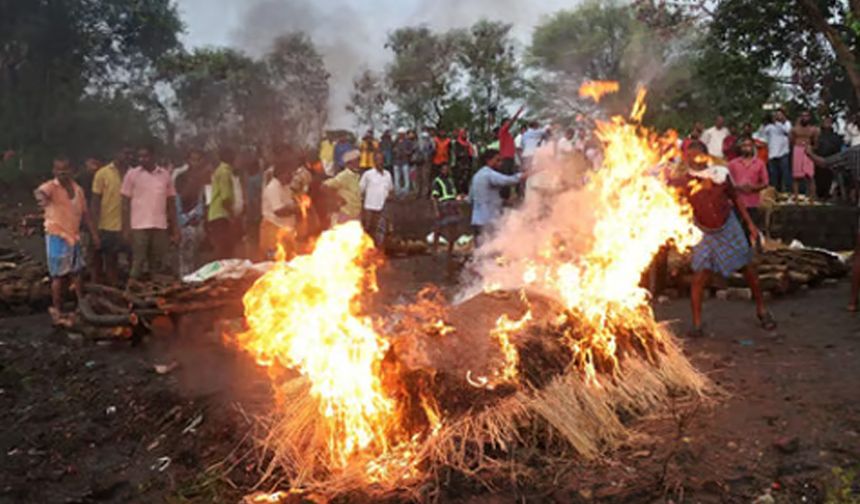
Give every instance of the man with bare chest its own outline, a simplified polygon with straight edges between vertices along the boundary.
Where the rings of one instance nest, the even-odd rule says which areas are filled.
[[[811,201],[816,194],[814,176],[814,162],[806,153],[807,147],[815,148],[820,130],[812,122],[812,117],[810,111],[803,111],[791,131],[791,141],[793,146],[792,159],[793,193],[796,200],[799,192],[799,184],[800,180],[806,180],[806,193]]]

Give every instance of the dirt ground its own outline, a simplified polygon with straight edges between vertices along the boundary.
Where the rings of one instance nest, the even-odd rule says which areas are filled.
[[[271,402],[266,374],[246,357],[223,345],[210,317],[183,320],[177,328],[164,321],[140,347],[121,343],[98,343],[51,328],[46,315],[0,319],[0,476],[0,503],[183,502],[235,502],[254,488],[261,467],[248,438],[254,414],[264,412]],[[680,400],[667,412],[634,423],[639,436],[598,462],[569,459],[562,471],[540,481],[501,484],[489,489],[454,477],[438,500],[467,503],[539,502],[750,503],[769,490],[777,503],[824,502],[826,492],[850,490],[849,475],[833,476],[833,469],[855,470],[860,462],[860,321],[842,310],[847,296],[847,281],[772,302],[772,309],[781,326],[771,334],[756,327],[752,306],[742,302],[710,300],[705,307],[710,336],[683,344],[695,364],[724,390],[722,395],[698,404]],[[408,301],[425,283],[445,279],[444,261],[420,257],[392,260],[380,270],[380,305]],[[656,305],[657,316],[682,333],[689,323],[686,299]],[[154,366],[167,364],[169,372],[159,375]]]

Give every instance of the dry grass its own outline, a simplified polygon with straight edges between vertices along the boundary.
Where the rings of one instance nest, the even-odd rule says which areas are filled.
[[[327,431],[316,400],[309,394],[308,383],[301,377],[280,384],[277,401],[282,405],[273,416],[259,421],[259,446],[269,455],[258,488],[281,488],[285,486],[327,496],[341,495],[357,491],[377,497],[399,494],[414,498],[431,493],[447,471],[453,470],[489,486],[500,479],[534,478],[536,470],[517,457],[518,452],[532,452],[553,446],[563,450],[572,450],[585,459],[597,459],[631,437],[632,431],[620,417],[634,418],[667,409],[668,398],[683,394],[705,399],[714,390],[709,381],[694,369],[669,336],[664,334],[665,346],[655,362],[628,356],[614,377],[602,379],[599,385],[586,384],[579,370],[570,369],[540,390],[522,390],[494,405],[446,422],[435,432],[412,444],[408,456],[396,450],[385,460],[374,461],[381,464],[401,456],[399,464],[386,464],[390,478],[385,483],[368,483],[365,471],[369,460],[362,460],[343,468],[332,468],[327,459]],[[538,469],[542,475],[562,470],[549,464]]]

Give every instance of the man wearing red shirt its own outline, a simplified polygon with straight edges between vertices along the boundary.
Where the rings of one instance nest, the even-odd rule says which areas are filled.
[[[694,274],[691,290],[691,301],[693,325],[690,336],[695,337],[704,336],[701,313],[704,289],[712,273],[716,272],[726,277],[738,270],[742,270],[756,303],[756,313],[763,329],[771,330],[777,327],[773,317],[766,309],[756,270],[752,265],[753,252],[744,235],[744,231],[733,210],[733,206],[746,224],[750,233],[750,242],[757,243],[758,230],[738,197],[738,193],[727,168],[720,166],[710,166],[695,159],[708,150],[700,141],[692,141],[688,147],[685,161],[689,169],[681,180],[696,223],[703,235],[701,241],[693,247],[692,268]]]
[[[749,210],[758,208],[760,201],[760,192],[769,186],[769,178],[766,165],[762,160],[755,156],[756,151],[754,141],[748,137],[741,140],[739,147],[740,156],[729,162],[728,166],[734,185],[739,193],[737,197],[743,206]]]
[[[501,159],[500,171],[505,174],[510,175],[515,173],[515,163],[516,149],[514,139],[510,129],[516,122],[523,111],[523,107],[520,107],[513,118],[504,118],[498,135],[499,145],[499,152]]]

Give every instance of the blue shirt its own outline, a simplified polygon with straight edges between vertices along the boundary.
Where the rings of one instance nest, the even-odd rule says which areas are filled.
[[[492,223],[502,215],[503,201],[499,192],[500,187],[517,185],[521,179],[521,174],[509,175],[503,174],[488,166],[484,166],[473,176],[469,197],[472,203],[472,219],[471,224],[475,226],[484,226]]]
[[[353,149],[352,145],[348,142],[337,142],[334,147],[334,163],[336,168],[341,169],[344,167],[343,155]]]

